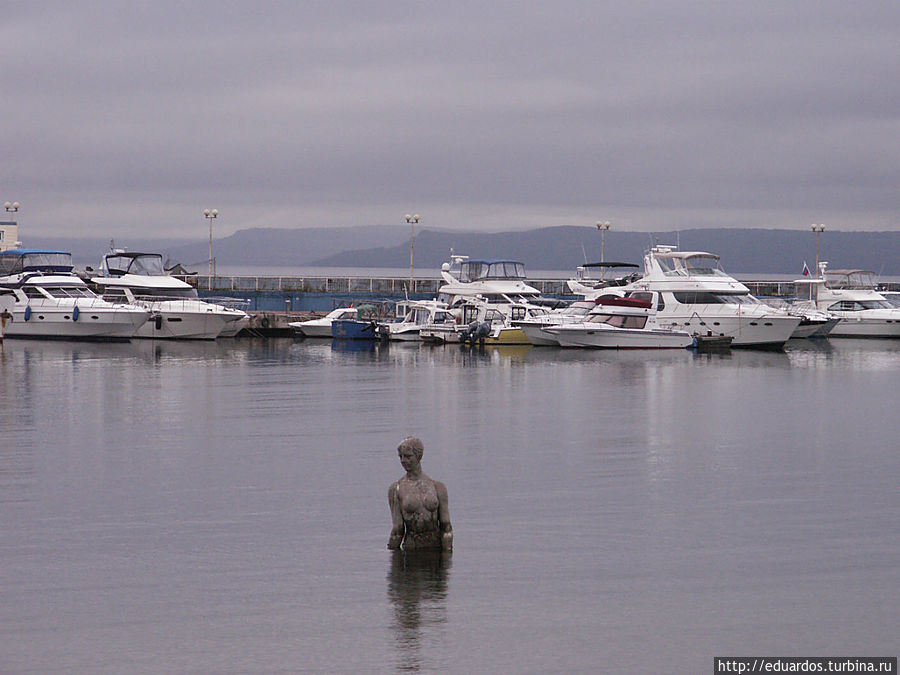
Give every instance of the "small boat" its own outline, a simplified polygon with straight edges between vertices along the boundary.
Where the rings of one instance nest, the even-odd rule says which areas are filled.
[[[332,322],[336,320],[351,319],[357,319],[357,309],[353,307],[341,307],[333,310],[324,316],[319,318],[298,322],[292,322],[287,325],[294,330],[296,335],[306,337],[313,337],[332,338]]]
[[[420,333],[422,326],[450,323],[454,322],[453,316],[448,313],[446,304],[436,300],[406,300],[395,305],[396,318],[392,322],[381,325],[381,331],[392,341],[415,341],[422,340]]]
[[[99,275],[91,278],[91,282],[103,290],[103,298],[111,302],[140,306],[151,312],[151,319],[136,332],[135,337],[157,339],[199,339],[211,340],[221,336],[233,336],[250,321],[248,314],[241,310],[200,299],[194,287],[168,274],[164,268],[161,254],[135,252],[113,248],[101,260]]]
[[[690,347],[694,342],[694,335],[684,331],[660,327],[656,319],[656,310],[651,300],[631,297],[598,297],[598,304],[584,321],[548,327],[544,330],[555,337],[560,346],[614,349],[676,349]]]
[[[567,280],[567,285],[574,294],[585,295],[601,289],[618,286],[624,286],[640,278],[639,265],[633,263],[613,262],[596,262],[594,263],[586,263],[577,267],[575,277]]]
[[[578,300],[561,309],[551,310],[546,314],[516,321],[515,324],[522,329],[531,344],[541,346],[555,346],[559,345],[554,335],[548,333],[545,329],[559,325],[583,321],[596,305],[596,301]]]
[[[71,254],[63,251],[38,249],[11,249],[0,252],[0,296],[5,299],[3,305],[7,313],[2,335],[11,338],[45,338],[128,341],[148,320],[150,313],[147,309],[130,304],[115,304],[98,297],[74,271]]]
[[[341,318],[332,320],[331,329],[333,338],[344,340],[373,340],[386,339],[386,332],[380,315],[374,305],[360,305],[356,310],[356,316],[352,318]]]
[[[531,344],[518,322],[548,313],[545,308],[525,302],[507,302],[496,304],[479,297],[471,297],[464,300],[460,299],[447,311],[452,317],[452,321],[447,320],[422,326],[420,332],[423,341],[435,343],[460,343],[477,340],[478,344],[495,345],[527,345]]]

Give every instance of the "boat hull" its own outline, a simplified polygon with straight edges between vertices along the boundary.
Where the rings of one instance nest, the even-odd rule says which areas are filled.
[[[693,345],[693,338],[690,334],[680,331],[615,328],[606,329],[578,326],[561,326],[545,330],[555,336],[560,346],[573,348],[616,349],[683,349]]]
[[[11,311],[12,319],[8,320],[3,330],[3,336],[9,338],[60,339],[71,340],[106,340],[125,341],[130,340],[149,317],[148,311],[134,307],[116,306],[106,303],[80,302],[76,304],[68,305],[42,306],[38,303],[26,306],[18,304]]]
[[[331,323],[332,337],[337,339],[354,340],[375,340],[380,339],[377,322],[371,321],[347,320],[336,320]]]
[[[879,318],[868,318],[861,316],[851,316],[860,313],[856,312],[848,316],[842,316],[841,319],[831,331],[828,337],[865,338],[900,338],[900,321],[896,320]]]

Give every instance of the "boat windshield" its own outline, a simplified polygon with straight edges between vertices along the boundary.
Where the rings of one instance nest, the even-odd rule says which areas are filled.
[[[889,292],[887,293],[882,293],[885,300],[887,302],[893,307],[900,308],[900,293]]]
[[[461,263],[459,280],[463,282],[472,282],[487,279],[525,279],[524,263],[512,261],[487,261],[471,260]]]
[[[874,288],[876,284],[876,280],[874,272],[866,271],[836,271],[830,272],[826,272],[825,279],[825,284],[827,288],[838,289],[870,289]]]
[[[164,269],[161,254],[142,254],[120,255],[111,254],[105,257],[105,261],[108,274],[115,276],[129,274],[148,276],[166,276],[167,274]]]
[[[70,253],[51,251],[30,251],[24,252],[20,251],[0,252],[0,275],[11,275],[29,271],[69,271],[73,269],[72,257]]]
[[[657,256],[657,260],[664,274],[668,276],[715,276],[724,277],[728,276],[719,265],[719,257],[712,254],[699,253],[690,255],[666,256]]]

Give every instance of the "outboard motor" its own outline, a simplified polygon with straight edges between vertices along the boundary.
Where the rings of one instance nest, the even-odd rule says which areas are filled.
[[[487,322],[472,321],[467,327],[463,335],[463,344],[467,341],[471,343],[474,346],[478,341],[483,346],[485,339],[490,335],[490,324]]]

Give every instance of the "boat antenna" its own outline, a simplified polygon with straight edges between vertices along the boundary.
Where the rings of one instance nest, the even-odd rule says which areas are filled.
[[[583,252],[584,262],[587,263],[588,261],[586,254],[586,253],[582,240],[581,244],[582,252]]]

